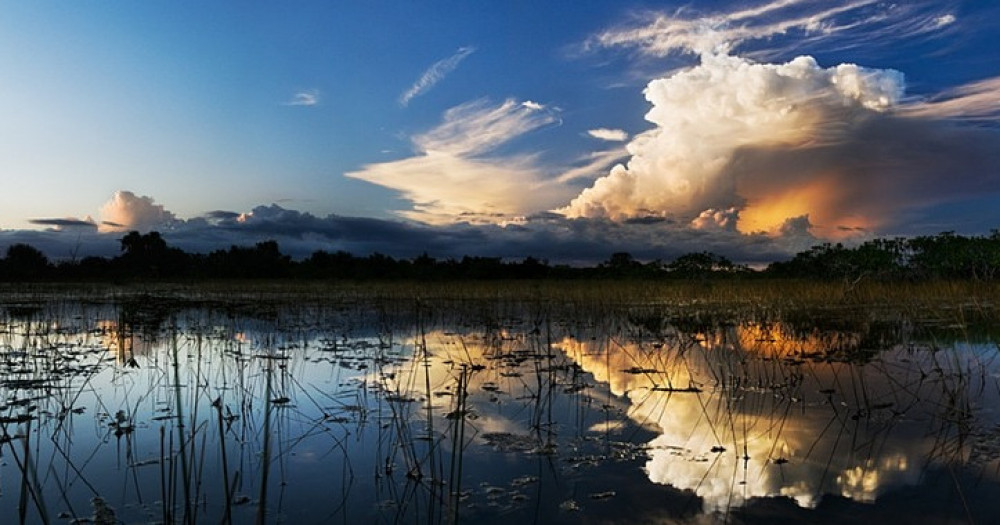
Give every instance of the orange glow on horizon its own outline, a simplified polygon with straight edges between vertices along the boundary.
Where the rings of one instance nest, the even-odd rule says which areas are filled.
[[[836,227],[843,226],[867,230],[876,225],[870,218],[844,213],[837,209],[842,196],[841,192],[835,183],[836,177],[824,177],[809,181],[773,194],[753,195],[752,189],[747,188],[750,204],[741,211],[737,227],[739,231],[746,234],[758,232],[777,232],[787,219],[808,215],[812,225],[827,226],[819,231],[812,231],[818,237],[835,240],[845,238],[855,234],[854,230],[843,230]]]

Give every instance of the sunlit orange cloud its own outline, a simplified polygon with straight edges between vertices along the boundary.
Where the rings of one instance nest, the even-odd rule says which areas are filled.
[[[748,204],[740,213],[737,227],[742,233],[765,232],[773,232],[779,229],[787,219],[807,215],[812,224],[829,227],[818,232],[818,236],[828,239],[843,239],[856,235],[858,230],[867,231],[880,226],[879,217],[866,216],[856,213],[845,201],[843,188],[838,182],[838,176],[822,176],[805,181],[800,184],[769,193],[752,187],[739,188],[739,192],[747,197]]]
[[[102,221],[98,228],[100,232],[118,232],[132,230],[146,231],[163,227],[176,220],[175,214],[165,209],[163,205],[156,204],[153,198],[148,196],[138,196],[131,191],[121,190],[115,192],[110,199],[102,206],[100,213]]]
[[[887,112],[903,94],[904,79],[897,71],[869,69],[850,64],[824,68],[812,57],[801,56],[783,64],[762,64],[724,53],[704,53],[698,66],[649,82],[644,94],[652,107],[645,117],[657,127],[636,136],[627,147],[632,158],[595,182],[559,211],[571,217],[599,217],[621,220],[637,215],[648,215],[650,210],[689,221],[708,209],[740,208],[740,231],[748,232],[773,229],[788,219],[804,215],[839,226],[843,216],[835,212],[838,195],[831,172],[852,159],[829,154],[830,145],[843,144],[864,123]]]

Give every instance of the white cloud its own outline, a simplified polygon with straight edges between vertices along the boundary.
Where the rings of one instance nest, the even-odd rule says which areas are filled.
[[[943,27],[955,23],[957,19],[954,15],[949,13],[938,17],[933,20],[933,25],[937,27]]]
[[[560,183],[567,183],[578,179],[587,178],[595,178],[604,172],[615,162],[628,155],[628,151],[623,147],[616,147],[616,148],[603,151],[592,152],[581,159],[582,164],[578,166],[568,169],[559,175],[555,180]]]
[[[314,89],[312,90],[304,91],[294,94],[292,98],[284,104],[286,105],[291,106],[316,106],[319,102],[319,91]]]
[[[174,214],[166,210],[162,205],[156,204],[152,197],[144,196],[137,196],[130,191],[121,190],[114,193],[110,200],[103,205],[100,211],[102,223],[99,231],[107,232],[135,230],[146,231],[168,227],[177,220]]]
[[[627,25],[615,27],[595,35],[585,42],[585,49],[614,48],[632,48],[645,55],[659,57],[680,53],[702,54],[728,52],[739,46],[754,45],[757,54],[772,55],[767,49],[788,52],[814,41],[839,41],[838,46],[852,47],[874,42],[884,43],[932,33],[955,22],[955,16],[941,10],[941,6],[933,2],[919,1],[903,3],[887,3],[880,0],[856,0],[833,6],[825,0],[776,0],[758,6],[727,13],[706,13],[687,8],[669,12],[650,12]],[[791,44],[780,44],[777,39],[789,36],[799,37]]]
[[[901,107],[899,113],[905,116],[913,118],[933,118],[978,121],[1000,121],[1000,77],[994,77],[970,83],[951,89],[928,100],[910,103]]]
[[[414,137],[413,142],[418,151],[424,153],[431,151],[461,156],[470,156],[482,154],[516,137],[558,121],[554,114],[546,111],[539,105],[522,103],[509,99],[498,105],[491,105],[485,98],[450,108],[444,113],[443,122],[432,130]]]
[[[477,49],[470,46],[460,47],[452,56],[435,63],[427,69],[415,83],[400,96],[399,101],[400,105],[407,106],[412,99],[416,97],[424,94],[431,89],[439,82],[456,69],[462,61]]]
[[[570,193],[547,182],[542,172],[531,164],[530,158],[472,159],[447,153],[432,151],[425,154],[393,162],[365,166],[361,171],[345,174],[400,191],[405,198],[413,202],[413,210],[401,212],[402,216],[428,223],[437,224],[460,221],[475,222],[499,222],[518,215],[546,209],[557,204]]]
[[[739,216],[739,210],[734,207],[723,210],[709,209],[702,212],[691,221],[691,227],[698,230],[709,231],[725,231],[736,232]]]
[[[906,98],[903,74],[892,70],[866,68],[851,64],[823,67],[806,55],[784,63],[765,63],[774,57],[821,44],[826,52],[878,45],[893,45],[950,34],[959,21],[949,10],[954,4],[919,0],[903,3],[857,0],[834,4],[821,0],[773,0],[737,11],[706,13],[689,6],[672,12],[651,12],[590,37],[585,49],[631,49],[643,58],[696,54],[701,63],[649,82],[644,94],[653,107],[645,117],[656,127],[633,137],[626,147],[630,156],[558,211],[572,217],[600,217],[623,221],[664,216],[703,231],[727,229],[736,224],[741,232],[766,232],[787,237],[818,235],[829,239],[911,231],[916,220],[931,225],[928,214],[962,202],[1000,194],[1000,134],[994,124],[1000,121],[1000,77],[984,79],[918,101]],[[737,50],[756,59],[736,56]]]
[[[514,216],[535,212],[556,206],[572,195],[573,191],[550,180],[531,155],[488,156],[497,147],[525,134],[559,121],[552,112],[544,110],[542,106],[509,99],[496,106],[480,99],[445,111],[443,122],[432,130],[411,138],[417,155],[397,161],[367,165],[360,170],[345,175],[397,190],[407,199],[413,202],[413,210],[402,212],[403,216],[428,223],[473,222],[502,222]]]
[[[901,233],[931,208],[999,192],[1000,134],[989,125],[1000,121],[1000,77],[981,80],[917,102],[906,98],[904,75],[894,70],[865,68],[850,63],[824,68],[808,55],[780,64],[761,63],[722,52],[702,53],[699,65],[650,82],[644,94],[652,106],[645,118],[656,126],[627,143],[628,161],[613,168],[558,211],[570,217],[606,218],[617,221],[653,216],[668,217],[702,231],[733,229],[799,238],[803,231],[825,238],[852,238],[882,232]],[[776,2],[768,6],[777,10],[790,3]]]
[[[623,130],[619,129],[598,128],[596,129],[587,130],[587,134],[592,137],[601,140],[615,142],[622,142],[628,140],[628,133]]]
[[[627,147],[631,157],[627,163],[615,167],[560,211],[572,217],[604,217],[620,220],[653,212],[669,214],[685,222],[695,220],[704,210],[736,208],[753,212],[753,191],[740,187],[727,170],[739,151],[749,148],[795,148],[841,141],[855,124],[889,109],[902,96],[903,76],[892,70],[871,70],[848,64],[823,69],[811,57],[801,57],[784,64],[760,64],[729,55],[704,55],[700,65],[667,78],[651,81],[644,94],[653,107],[645,117],[657,127],[634,137]],[[785,217],[774,218],[779,224]],[[803,200],[802,206],[814,204]]]

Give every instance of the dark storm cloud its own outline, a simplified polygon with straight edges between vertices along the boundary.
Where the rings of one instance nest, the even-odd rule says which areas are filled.
[[[25,230],[10,230],[0,231],[0,253],[5,253],[8,247],[15,244],[27,244],[39,249],[53,260],[62,260],[77,259],[89,256],[111,257],[117,255],[120,251],[119,237],[97,233],[96,229],[73,228],[69,230],[47,230],[43,231]]]
[[[361,256],[377,252],[399,258],[411,258],[424,253],[439,258],[459,258],[465,255],[517,259],[532,256],[558,264],[590,265],[606,260],[614,252],[627,251],[640,260],[669,260],[689,252],[711,251],[741,262],[765,262],[786,258],[796,251],[807,248],[815,241],[806,230],[794,229],[786,236],[747,235],[729,231],[704,231],[667,221],[656,220],[621,223],[603,219],[568,219],[555,214],[545,213],[507,225],[479,225],[464,223],[436,226],[405,221],[331,215],[324,217],[272,205],[257,207],[251,213],[224,216],[215,222],[200,218],[175,222],[160,232],[169,244],[193,253],[206,253],[235,245],[248,246],[267,240],[276,240],[282,251],[300,260],[319,250],[331,252],[342,250]],[[79,228],[70,231],[0,231],[0,250],[20,241],[36,246],[54,259],[77,258],[90,255],[112,257],[120,253],[121,232],[105,233]]]
[[[31,219],[29,223],[42,226],[49,226],[57,228],[70,227],[79,227],[96,228],[98,225],[91,221],[78,219]]]
[[[205,213],[205,218],[219,220],[234,219],[238,218],[240,214],[236,212],[221,210],[216,210]]]

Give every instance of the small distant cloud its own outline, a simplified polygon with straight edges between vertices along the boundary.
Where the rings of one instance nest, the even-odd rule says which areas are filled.
[[[52,218],[47,218],[43,219],[35,219],[29,220],[29,223],[42,226],[49,226],[54,228],[77,227],[95,228],[97,225],[91,220],[86,220],[71,218],[64,218],[60,219]]]
[[[696,218],[691,221],[690,226],[696,230],[711,231],[729,231],[733,232],[737,231],[737,224],[739,220],[739,209],[735,207],[731,207],[727,209],[708,209],[701,212]]]
[[[292,98],[284,104],[288,106],[316,106],[319,102],[319,91],[315,89],[311,90],[303,91],[294,94]]]
[[[520,104],[525,108],[533,110],[538,111],[545,109],[545,105],[529,100],[524,101]]]
[[[430,90],[439,82],[456,69],[462,61],[476,50],[476,47],[466,46],[458,49],[456,53],[449,57],[439,61],[430,66],[413,85],[400,96],[399,102],[401,106],[406,107],[411,100],[416,97],[424,94]]]
[[[598,128],[587,131],[588,135],[594,138],[601,140],[615,142],[622,142],[627,140],[629,136],[624,130],[618,129]]]
[[[943,27],[954,23],[957,19],[954,15],[949,13],[938,17],[933,20],[934,26],[939,27]]]
[[[220,220],[230,220],[238,218],[240,215],[240,213],[230,211],[220,210],[216,210],[205,213],[205,218],[209,219]]]

